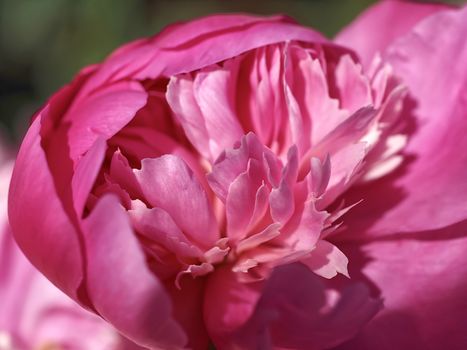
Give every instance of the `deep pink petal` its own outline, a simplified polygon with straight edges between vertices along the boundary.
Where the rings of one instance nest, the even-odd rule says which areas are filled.
[[[85,96],[99,86],[123,78],[133,77],[141,80],[163,76],[169,76],[196,70],[238,55],[252,49],[270,44],[291,40],[297,40],[324,43],[328,41],[320,34],[310,29],[298,25],[288,18],[279,16],[271,17],[259,17],[240,15],[214,15],[185,23],[169,26],[160,34],[148,39],[144,39],[131,43],[117,51],[104,62],[101,68],[86,85],[81,92],[80,97]]]
[[[348,281],[342,288],[335,290],[328,287],[323,283],[323,279],[315,275],[304,265],[297,263],[276,268],[273,274],[265,284],[264,291],[253,316],[245,326],[232,335],[223,340],[234,348],[256,349],[271,348],[273,343],[275,348],[313,350],[328,348],[338,344],[350,338],[377,313],[380,308],[380,302],[369,297],[369,291],[361,284]]]
[[[251,316],[261,295],[262,282],[244,283],[238,280],[238,274],[232,271],[230,266],[224,266],[216,269],[209,277],[206,286],[204,304],[204,321],[211,339],[217,347],[223,348],[229,341],[228,336],[233,332],[246,323]]]
[[[203,350],[207,349],[210,342],[204,322],[203,317],[203,309],[205,286],[205,279],[201,278],[195,278],[189,276],[181,282],[181,289],[178,289],[171,280],[166,284],[166,288],[170,294],[174,309],[173,314],[176,319],[183,328],[188,337],[188,342],[187,346],[191,349],[196,350]]]
[[[96,178],[102,165],[107,147],[105,140],[101,139],[97,139],[86,154],[77,162],[71,185],[74,199],[74,207],[78,218],[82,216],[89,194],[94,184]]]
[[[69,122],[68,137],[68,144],[70,148],[70,156],[72,160],[75,160],[87,151],[100,136],[106,140],[114,135],[130,122],[140,108],[144,106],[147,100],[147,94],[139,83],[135,82],[120,82],[102,88],[81,101],[75,102],[65,116],[62,127],[67,127]]]
[[[52,176],[50,172],[44,152],[41,146],[40,128],[42,117],[37,117],[31,126],[24,140],[18,155],[12,178],[9,195],[9,219],[12,230],[19,245],[34,265],[40,270],[55,284],[69,295],[77,300],[77,290],[82,281],[83,269],[78,233],[64,209],[62,203],[57,194]],[[60,269],[55,268],[60,265]]]
[[[142,249],[136,239],[127,217],[117,198],[109,194],[100,200],[88,218],[84,220],[83,226],[86,234],[87,264],[87,287],[89,295],[97,312],[105,319],[110,322],[122,333],[140,345],[154,348],[175,349],[182,348],[187,341],[185,334],[180,327],[174,320],[171,314],[172,310],[170,299],[162,283],[148,269]]]
[[[368,66],[377,52],[382,52],[396,40],[407,33],[420,21],[426,17],[448,8],[450,8],[446,5],[440,4],[417,3],[408,1],[380,1],[365,11],[347,27],[336,36],[335,41],[343,46],[353,48],[358,54],[365,67]]]

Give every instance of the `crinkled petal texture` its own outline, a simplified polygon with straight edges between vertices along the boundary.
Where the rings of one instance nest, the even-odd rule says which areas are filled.
[[[465,219],[465,152],[458,149],[465,146],[465,67],[448,64],[448,57],[464,57],[465,13],[452,11],[442,12],[425,20],[410,33],[412,25],[441,7],[397,3],[379,5],[363,16],[361,27],[399,9],[407,9],[396,32],[378,32],[379,37],[354,51],[326,40],[321,35],[284,17],[263,18],[239,15],[219,15],[171,26],[155,37],[137,41],[120,48],[99,66],[87,68],[67,87],[58,92],[37,115],[26,136],[15,167],[10,193],[10,221],[19,245],[42,272],[71,297],[112,324],[129,339],[150,349],[207,349],[212,342],[218,349],[324,349],[344,344],[352,338],[365,339],[366,330],[379,325],[371,320],[387,300],[385,313],[403,301],[411,300],[408,295],[394,296],[395,286],[386,287],[391,268],[385,257],[396,255],[390,242],[395,234],[442,228]],[[426,269],[419,282],[424,284],[443,274]],[[361,28],[358,22],[340,38],[360,37]],[[394,268],[411,263],[410,244]],[[378,262],[379,243],[368,243],[367,238],[387,237]],[[349,256],[359,268],[349,281]],[[447,260],[440,271],[448,270],[454,261]],[[409,277],[418,273],[416,268],[403,271]],[[364,261],[364,252],[369,252],[375,261]],[[390,44],[390,48],[371,58]]]

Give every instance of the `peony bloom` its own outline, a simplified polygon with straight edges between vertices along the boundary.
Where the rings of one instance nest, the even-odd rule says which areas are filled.
[[[366,12],[333,41],[284,17],[263,18],[241,15],[218,15],[168,27],[156,37],[139,40],[117,50],[104,63],[84,69],[71,84],[56,93],[34,118],[20,150],[11,183],[9,205],[10,222],[19,245],[37,268],[77,302],[104,318],[135,343],[151,349],[207,349],[210,343],[219,349],[382,349],[462,349],[467,346],[464,329],[467,325],[465,272],[467,172],[466,61],[467,10],[392,1],[380,3]]]
[[[96,316],[84,310],[54,286],[30,264],[16,245],[7,223],[7,214],[6,210],[7,194],[13,163],[6,152],[0,154],[0,303],[0,350],[31,350],[60,349],[87,350],[126,350],[138,348],[124,339],[111,327]]]

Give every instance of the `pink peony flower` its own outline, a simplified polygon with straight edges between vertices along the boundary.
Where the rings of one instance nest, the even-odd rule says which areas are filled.
[[[54,286],[29,263],[15,243],[7,222],[7,194],[13,163],[6,152],[0,156],[0,289],[0,350],[62,349],[87,350],[126,350],[139,348],[125,340],[110,326],[93,314],[83,309]]]
[[[467,316],[465,272],[467,172],[466,59],[467,10],[392,1],[375,5],[332,41],[283,17],[262,18],[240,15],[218,15],[168,27],[157,36],[136,41],[117,50],[101,64],[84,69],[71,84],[56,93],[36,115],[18,155],[10,190],[9,215],[15,238],[32,263],[68,295],[115,326],[124,336],[149,349],[207,349],[211,342],[217,349],[377,349],[465,348]]]

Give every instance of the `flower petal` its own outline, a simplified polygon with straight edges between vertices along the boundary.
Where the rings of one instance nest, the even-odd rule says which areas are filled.
[[[467,324],[467,302],[465,296],[467,292],[467,257],[465,253],[467,249],[467,239],[465,235],[467,227],[467,221],[443,229],[419,233],[403,239],[380,240],[360,246],[350,244],[342,248],[350,261],[350,272],[354,280],[368,281],[378,289],[384,301],[384,308],[359,334],[356,338],[338,350],[357,349],[365,350],[382,349],[399,349],[403,350],[422,349],[439,350],[443,349],[462,350],[467,347],[467,339],[465,331]]]
[[[386,56],[393,66],[396,73],[403,78],[417,104],[415,111],[418,127],[404,150],[406,162],[391,174],[367,185],[355,187],[348,196],[348,203],[354,203],[363,198],[363,202],[350,211],[344,221],[351,231],[341,235],[341,239],[362,237],[366,235],[379,235],[441,228],[467,218],[467,177],[467,120],[465,112],[467,108],[467,65],[452,64],[452,56],[459,62],[467,62],[467,52],[465,42],[467,34],[467,7],[462,10],[442,12],[427,19],[415,28],[413,32],[401,39],[387,51]]]
[[[223,342],[229,342],[238,348],[253,349],[271,348],[273,343],[275,348],[318,350],[334,346],[354,336],[362,326],[370,320],[380,308],[380,302],[369,297],[368,289],[362,284],[348,281],[338,290],[334,290],[326,286],[321,278],[315,275],[306,267],[299,263],[277,267],[270,278],[266,283],[262,296],[258,303],[254,314],[246,325]]]
[[[420,4],[408,1],[380,1],[365,11],[347,27],[337,35],[335,41],[343,46],[350,47],[356,50],[364,66],[368,66],[377,52],[382,52],[397,39],[407,33],[420,21],[426,17],[448,8],[448,5],[426,3]]]
[[[143,160],[141,170],[135,170],[135,174],[141,185],[142,190],[148,202],[155,207],[159,207],[163,209],[167,212],[182,231],[200,247],[211,248],[219,238],[216,221],[206,193],[201,185],[191,170],[181,158],[171,155],[166,155],[156,158]]]
[[[77,290],[83,278],[83,262],[81,256],[81,246],[77,230],[68,216],[57,193],[52,175],[49,169],[44,151],[41,145],[40,129],[42,120],[47,115],[48,109],[46,108],[30,127],[18,155],[12,177],[9,195],[9,219],[12,230],[19,245],[33,264],[57,286],[70,296],[77,300]]]
[[[105,319],[114,325],[120,332],[140,345],[152,348],[162,348],[173,349],[182,348],[187,341],[185,334],[172,317],[171,301],[166,291],[155,275],[150,272],[146,264],[144,254],[135,237],[127,217],[117,198],[112,195],[108,195],[101,198],[88,218],[83,221],[87,253],[87,287],[89,295],[97,312]]]

